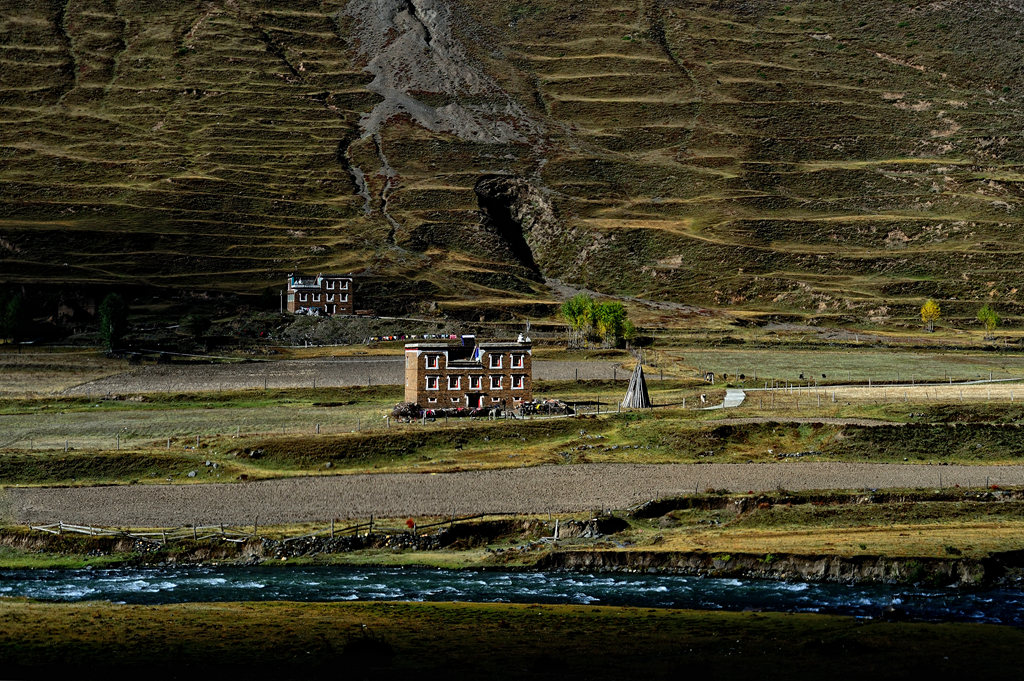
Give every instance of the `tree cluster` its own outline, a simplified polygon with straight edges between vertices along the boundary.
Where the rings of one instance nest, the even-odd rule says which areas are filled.
[[[119,347],[127,330],[127,306],[123,298],[119,294],[113,293],[106,295],[99,308],[100,334],[109,352]]]
[[[934,300],[928,299],[922,307],[920,312],[922,320],[926,328],[929,333],[934,331],[935,323],[941,318],[941,310],[939,305]]]
[[[16,342],[21,340],[26,332],[30,320],[26,312],[23,297],[19,294],[0,294],[0,341],[9,340]]]
[[[600,344],[601,347],[613,347],[623,340],[630,340],[635,337],[636,330],[633,324],[627,317],[626,311],[622,303],[611,301],[597,302],[589,295],[581,293],[563,303],[560,313],[569,325],[569,348],[585,348],[590,343]]]
[[[985,339],[991,339],[992,333],[1001,323],[1001,319],[997,312],[988,304],[985,304],[979,311],[977,315],[978,320],[982,323],[986,330]]]

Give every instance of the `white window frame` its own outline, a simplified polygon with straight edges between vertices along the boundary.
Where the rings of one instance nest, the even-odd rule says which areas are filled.
[[[439,390],[439,376],[426,376],[426,390],[435,391]],[[433,384],[433,387],[430,385]]]
[[[333,280],[327,280],[326,285],[326,289],[329,290],[333,290],[335,287],[335,281]]]
[[[340,302],[348,302],[348,294],[340,294]]]
[[[490,390],[499,390],[503,389],[502,384],[503,375],[491,375],[490,378]]]
[[[521,375],[511,376],[511,390],[523,390],[525,383],[525,377]]]
[[[342,290],[346,290],[350,287],[348,285],[348,280],[343,280],[339,282],[339,288]]]
[[[427,369],[438,369],[439,365],[439,355],[435,354],[426,354],[425,357],[425,365]]]
[[[299,300],[302,302],[307,302],[308,300],[308,294],[303,293],[299,293]]]
[[[327,302],[334,302],[335,298],[334,294],[331,294],[326,297]]]
[[[456,376],[448,375],[447,380],[448,390],[461,390],[461,376]]]
[[[428,403],[437,403],[437,398],[435,397],[428,397],[427,399]]]
[[[492,403],[497,402],[499,402],[500,398],[496,397],[492,397],[491,399]]]
[[[489,362],[489,369],[502,369],[502,354],[498,353],[496,354],[488,354]]]
[[[321,294],[317,293],[313,295],[313,302],[320,302],[321,298]]]
[[[510,361],[510,367],[516,369],[522,369],[524,366],[524,354],[512,354]]]
[[[454,403],[461,403],[462,399],[463,398],[455,397],[451,397],[451,402]]]
[[[482,376],[469,376],[469,390],[482,390]]]

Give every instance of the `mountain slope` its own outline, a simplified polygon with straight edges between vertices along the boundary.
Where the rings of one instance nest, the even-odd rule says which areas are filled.
[[[72,282],[251,292],[278,286],[287,271],[352,271],[389,286],[368,301],[380,309],[438,299],[451,309],[525,306],[552,299],[542,282],[551,277],[595,290],[714,306],[886,320],[911,317],[923,296],[941,298],[948,313],[971,316],[982,299],[1017,312],[1024,259],[1022,64],[1024,2],[805,2],[645,1],[575,3],[414,0],[290,1],[0,0],[0,278],[10,282]]]

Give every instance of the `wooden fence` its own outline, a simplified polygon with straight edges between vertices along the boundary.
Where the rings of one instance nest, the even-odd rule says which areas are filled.
[[[144,531],[119,528],[100,527],[59,522],[51,524],[29,526],[31,530],[58,535],[67,533],[101,537],[121,537],[139,540],[159,545],[165,545],[169,542],[187,540],[198,541],[214,539],[238,543],[265,537],[259,533],[258,520],[253,523],[251,531],[221,524],[215,525],[197,525]],[[402,528],[383,527],[371,516],[369,521],[339,528],[333,520],[323,528],[301,535],[284,537],[283,542],[289,542],[320,537],[332,538],[365,533],[367,537],[372,534],[388,536],[404,534],[415,534],[427,529],[444,526],[452,527],[456,524],[485,517],[491,514],[477,514],[463,517],[452,516],[447,519],[423,525],[412,524]]]

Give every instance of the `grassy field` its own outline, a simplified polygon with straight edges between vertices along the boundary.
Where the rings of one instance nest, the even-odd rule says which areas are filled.
[[[88,674],[167,676],[226,669],[292,678],[343,668],[349,673],[371,678],[394,678],[403,674],[428,679],[480,674],[492,678],[675,678],[681,671],[711,673],[717,678],[748,678],[752,672],[771,676],[783,669],[787,678],[816,678],[841,655],[845,663],[829,673],[836,678],[863,678],[864,673],[886,677],[911,673],[1003,674],[1011,670],[1015,653],[1024,640],[1019,630],[991,625],[894,623],[805,614],[697,612],[679,610],[537,605],[390,603],[209,603],[146,607],[103,603],[49,604],[0,600],[0,662],[15,676],[89,669]]]
[[[1024,417],[1020,394],[1010,402],[1011,383],[957,387],[844,388],[750,392],[743,406],[723,412],[694,409],[702,392],[716,403],[724,393],[670,379],[651,383],[652,400],[663,407],[643,412],[617,412],[623,382],[600,381],[540,384],[538,394],[558,396],[593,416],[601,402],[602,415],[595,419],[537,419],[493,422],[456,419],[409,423],[387,422],[383,417],[400,397],[399,387],[282,390],[145,396],[134,401],[42,398],[0,401],[0,422],[5,439],[0,452],[2,484],[72,484],[179,481],[208,482],[296,475],[396,471],[434,472],[554,463],[620,462],[631,463],[709,462],[724,463],[773,462],[794,457],[812,461],[1019,463],[1024,437],[1018,422]]]

